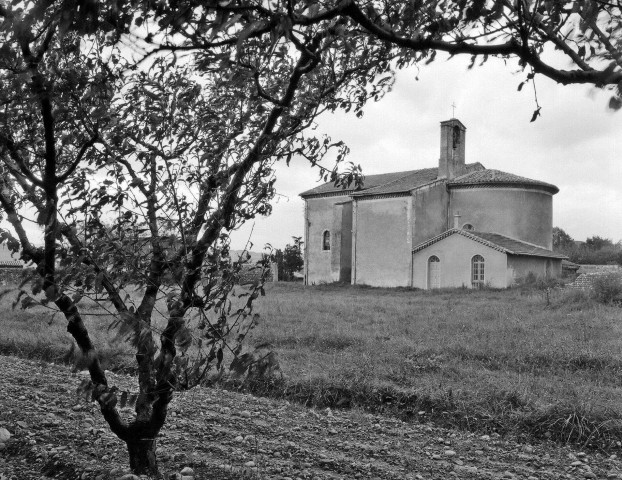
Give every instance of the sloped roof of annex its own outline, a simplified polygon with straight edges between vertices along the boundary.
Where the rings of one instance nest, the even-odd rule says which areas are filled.
[[[500,234],[488,232],[477,232],[454,228],[446,231],[412,248],[412,252],[415,253],[424,249],[454,234],[458,234],[506,254],[524,256],[532,256],[562,259],[567,259],[568,257],[564,255],[524,241],[511,238]]]

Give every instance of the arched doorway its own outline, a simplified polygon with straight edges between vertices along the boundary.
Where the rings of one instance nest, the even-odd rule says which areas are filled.
[[[439,257],[432,255],[428,260],[428,280],[427,284],[429,289],[440,288],[441,284],[440,277],[441,273],[440,270],[440,266],[441,266]]]

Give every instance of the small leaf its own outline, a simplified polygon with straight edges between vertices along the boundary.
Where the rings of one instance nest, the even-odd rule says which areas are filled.
[[[538,107],[533,113],[532,117],[530,121],[530,122],[534,122],[537,118],[537,117],[541,115],[540,110],[541,112],[541,107]]]
[[[57,292],[56,287],[55,285],[51,285],[46,288],[45,293],[46,298],[50,301],[54,301],[55,300],[57,296]]]
[[[252,354],[248,353],[243,354],[234,358],[230,365],[229,369],[234,371],[239,376],[243,375],[248,368],[254,360]]]
[[[609,101],[608,107],[612,110],[617,111],[621,109],[622,107],[622,98],[617,96],[612,96]]]
[[[175,342],[176,348],[178,348],[181,352],[185,352],[191,346],[193,338],[191,333],[189,329],[184,326],[179,330],[175,336]]]
[[[520,92],[522,89],[525,83],[526,82],[521,82],[518,87],[517,90]]]
[[[217,353],[217,369],[220,369],[221,363],[222,365],[223,355],[223,351],[220,347]]]
[[[28,295],[26,295],[22,298],[21,303],[21,308],[24,309],[24,310],[34,306],[39,305],[39,302],[38,302],[34,299]]]

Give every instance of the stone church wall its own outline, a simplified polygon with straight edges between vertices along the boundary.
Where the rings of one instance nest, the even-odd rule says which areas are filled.
[[[355,263],[352,268],[356,284],[388,287],[403,286],[408,286],[410,281],[410,258],[412,246],[411,232],[409,228],[409,212],[411,208],[411,196],[361,200],[357,201],[355,222],[356,238],[353,247],[355,251]]]
[[[547,249],[552,249],[552,195],[541,191],[516,188],[495,188],[484,187],[480,188],[452,188],[450,203],[451,209],[450,218],[459,213],[461,226],[467,223],[471,224],[475,231],[496,233],[537,245]]]
[[[449,198],[445,182],[437,182],[429,186],[426,186],[416,190],[413,199],[413,208],[414,218],[413,227],[413,247],[442,233],[448,229],[447,218],[447,210]]]
[[[309,284],[328,283],[339,280],[339,268],[333,273],[333,250],[341,249],[341,240],[336,243],[335,238],[341,239],[342,235],[341,230],[336,236],[335,211],[336,204],[349,201],[351,197],[342,195],[317,198],[310,198],[306,200],[305,226],[306,232],[305,257],[305,268],[306,282]],[[331,236],[331,250],[323,250],[323,235],[324,231],[329,231]]]
[[[333,281],[338,281],[347,283],[351,283],[352,247],[352,201],[341,203],[333,205],[333,239],[331,247],[331,277]]]

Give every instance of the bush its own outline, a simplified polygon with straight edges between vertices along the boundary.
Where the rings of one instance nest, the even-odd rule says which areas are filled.
[[[599,275],[593,280],[592,289],[595,297],[599,302],[607,304],[616,303],[622,304],[622,275],[615,273],[609,273],[607,274]]]
[[[542,276],[538,276],[532,272],[529,272],[526,276],[520,277],[516,279],[514,286],[518,288],[525,293],[531,293],[537,291],[541,292],[562,286],[566,283],[562,279]]]
[[[562,289],[560,297],[558,296],[555,303],[557,307],[562,307],[572,311],[582,311],[587,309],[594,308],[594,296],[592,292],[588,290],[573,288]]]

